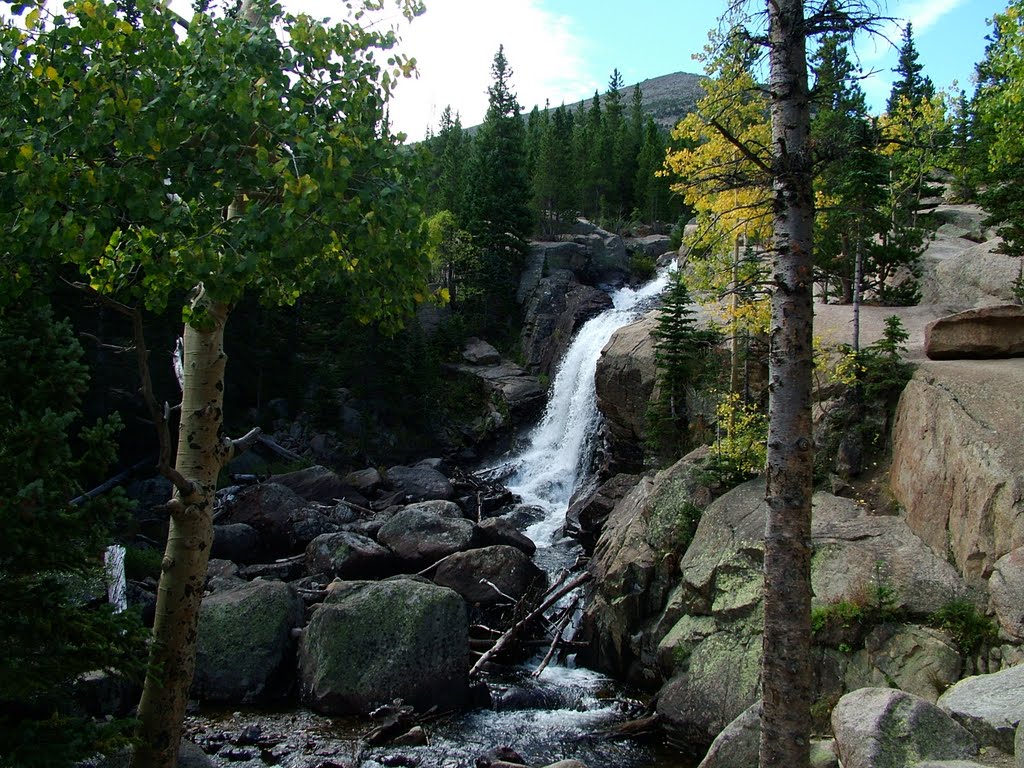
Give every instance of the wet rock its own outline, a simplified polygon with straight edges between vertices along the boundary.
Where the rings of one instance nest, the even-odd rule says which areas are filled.
[[[380,578],[394,572],[394,557],[390,550],[365,536],[346,531],[346,532],[324,534],[314,539],[308,546],[306,552],[306,564],[307,572],[314,575],[322,574],[336,576],[345,579],[369,579]]]
[[[256,580],[231,590],[214,593],[203,600],[200,610],[195,671],[191,691],[194,696],[203,700],[249,703],[280,693],[281,673],[291,649],[291,630],[301,625],[303,615],[302,602],[291,587],[282,583]]]
[[[480,541],[484,546],[493,545],[506,545],[515,547],[531,557],[536,550],[536,544],[528,537],[522,533],[508,520],[504,518],[488,518],[477,524],[477,531]]]
[[[958,722],[974,734],[982,745],[991,745],[1007,753],[1013,753],[1016,728],[1024,718],[1024,665],[1018,665],[992,674],[969,677],[955,684],[938,699],[938,706],[947,712]]]
[[[380,704],[399,698],[418,709],[458,707],[468,702],[468,623],[465,602],[452,590],[410,579],[335,584],[323,605],[315,611],[301,639],[299,660],[302,699],[318,711],[333,713],[367,713]]]
[[[592,549],[603,526],[617,502],[639,482],[640,476],[633,474],[617,474],[612,477],[590,492],[572,499],[566,514],[565,534],[581,539],[587,549]]]
[[[844,768],[903,768],[922,760],[950,760],[971,758],[977,751],[977,744],[972,734],[935,705],[911,694],[888,688],[863,688],[847,694],[841,698],[832,713],[832,725],[838,752]]]
[[[434,576],[434,583],[456,590],[468,603],[487,608],[519,601],[532,589],[545,586],[546,576],[521,549],[505,545],[495,545],[453,554],[438,566]]]
[[[423,509],[407,508],[396,514],[382,526],[378,534],[378,541],[392,551],[397,558],[410,568],[422,568],[454,553],[469,549],[474,543],[475,529],[473,523],[465,519],[444,517]]]

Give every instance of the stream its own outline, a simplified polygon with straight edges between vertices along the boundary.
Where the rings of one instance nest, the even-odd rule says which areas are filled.
[[[191,733],[201,743],[219,738],[234,744],[232,724],[259,730],[248,755],[240,744],[233,759],[221,762],[224,749],[214,758],[218,765],[251,766],[274,764],[295,768],[414,766],[421,768],[462,768],[474,766],[477,757],[500,745],[510,747],[530,765],[544,765],[573,757],[591,768],[679,768],[696,764],[680,755],[627,741],[611,741],[592,737],[595,732],[640,712],[638,703],[629,701],[614,682],[596,672],[574,666],[572,655],[563,663],[555,660],[536,678],[533,674],[545,652],[503,677],[487,679],[496,705],[491,709],[478,709],[428,724],[429,746],[376,748],[364,751],[355,762],[351,744],[362,725],[347,719],[322,717],[305,711],[256,716],[223,713],[220,734],[205,716],[199,733],[194,726]],[[599,353],[614,333],[652,305],[667,283],[668,273],[664,272],[640,289],[620,288],[611,295],[613,306],[586,322],[576,335],[553,381],[550,398],[542,418],[512,452],[480,472],[489,478],[500,479],[538,518],[525,532],[537,545],[535,561],[551,575],[572,568],[583,549],[560,533],[572,493],[590,478],[601,416],[596,405],[595,374]]]

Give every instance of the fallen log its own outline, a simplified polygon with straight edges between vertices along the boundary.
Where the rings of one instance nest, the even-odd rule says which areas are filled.
[[[583,572],[566,582],[560,581],[561,586],[548,593],[548,597],[535,609],[504,632],[491,649],[484,653],[474,664],[469,673],[470,677],[477,675],[486,664],[496,655],[509,646],[518,633],[540,617],[563,597],[574,589],[590,580],[593,576],[588,572]]]

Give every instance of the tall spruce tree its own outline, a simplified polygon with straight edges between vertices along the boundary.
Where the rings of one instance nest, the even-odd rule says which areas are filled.
[[[699,328],[693,301],[681,271],[676,271],[672,276],[668,287],[662,297],[662,304],[656,328],[652,331],[656,377],[657,396],[648,412],[648,443],[659,462],[670,462],[680,457],[692,447],[691,418],[688,394],[708,383],[712,367],[711,351],[721,337],[714,328]]]
[[[482,320],[485,332],[503,335],[511,332],[515,319],[515,292],[519,274],[524,264],[532,221],[529,205],[530,189],[526,169],[526,130],[521,115],[521,109],[512,86],[512,71],[501,45],[491,65],[492,85],[488,88],[489,104],[485,119],[475,138],[474,145],[470,231],[482,252],[485,301]]]
[[[912,109],[916,109],[924,101],[930,100],[935,94],[934,85],[929,77],[923,74],[923,65],[918,61],[919,55],[914,41],[912,25],[909,21],[903,30],[897,66],[893,71],[899,76],[893,85],[887,104],[887,111],[890,115],[899,109],[902,101]]]

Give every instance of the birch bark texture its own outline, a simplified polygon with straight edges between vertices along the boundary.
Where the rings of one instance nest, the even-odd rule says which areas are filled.
[[[173,768],[176,764],[185,710],[194,670],[199,610],[205,586],[207,565],[213,538],[213,505],[218,473],[231,456],[234,444],[222,432],[224,379],[227,358],[223,348],[224,330],[229,308],[226,304],[209,302],[203,309],[204,323],[185,325],[183,395],[175,469],[189,484],[189,488],[176,488],[169,506],[171,510],[169,533],[161,568],[150,660],[139,709],[141,743],[136,749],[133,762],[134,768]]]
[[[813,305],[812,237],[814,212],[805,18],[803,0],[768,0],[771,119],[774,250],[769,386],[770,396],[766,495],[768,506],[764,560],[765,614],[763,650],[760,766],[806,768],[809,764],[810,709],[812,682],[810,663],[810,547],[813,452],[811,408]]]

